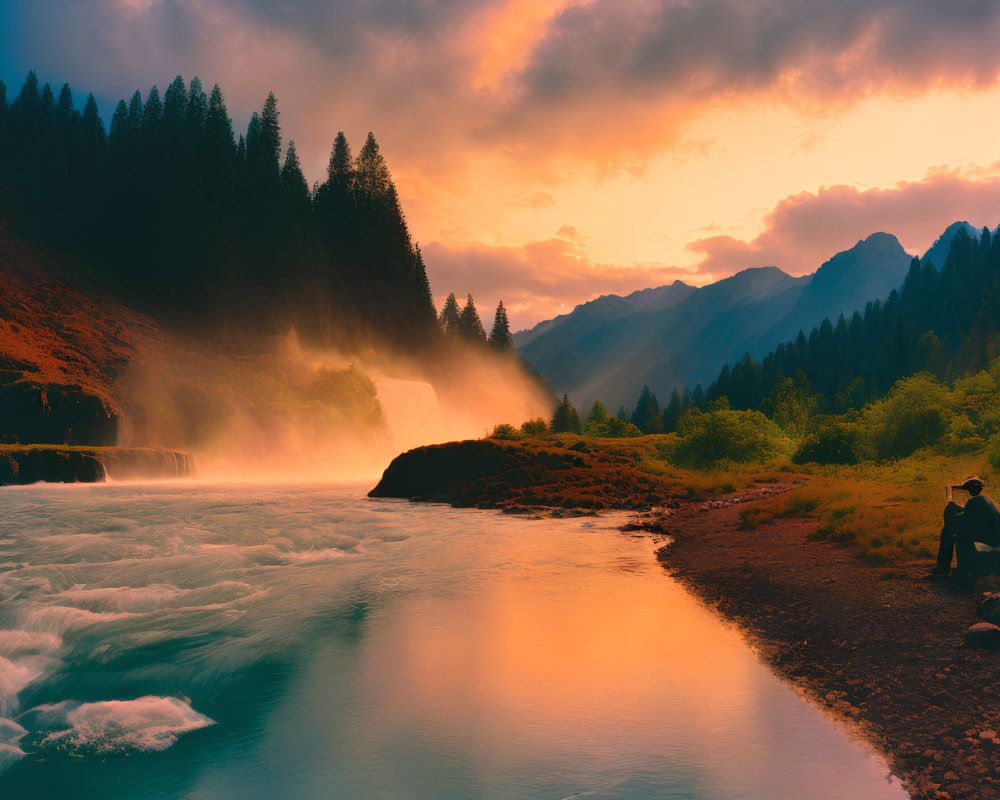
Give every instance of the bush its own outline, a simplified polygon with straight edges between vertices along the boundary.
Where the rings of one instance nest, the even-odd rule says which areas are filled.
[[[539,417],[524,422],[521,426],[521,433],[526,436],[539,436],[548,433],[548,424],[543,418]]]
[[[754,462],[759,463],[791,451],[793,444],[779,426],[759,411],[738,411],[720,405],[704,412],[694,409],[688,411],[679,419],[677,433],[677,445],[673,454],[674,461],[682,466],[705,467],[723,461],[743,463]]]
[[[867,407],[861,417],[862,431],[871,437],[877,457],[883,459],[904,457],[923,447],[937,443],[950,429],[953,416],[954,397],[948,389],[928,374],[921,373],[897,382],[884,399]]]
[[[995,469],[1000,471],[1000,434],[996,434],[988,441],[986,449],[986,454],[990,464]]]
[[[513,440],[521,438],[521,432],[512,425],[506,423],[495,425],[490,438],[505,440]]]
[[[833,422],[823,425],[807,435],[793,456],[793,462],[799,464],[810,462],[822,464],[857,464],[863,457],[863,447],[860,434],[856,425],[844,422]]]

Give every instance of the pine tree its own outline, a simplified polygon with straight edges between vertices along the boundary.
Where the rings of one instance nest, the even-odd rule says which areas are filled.
[[[353,163],[349,144],[342,130],[336,137],[331,152],[328,168],[328,179],[331,184],[339,188],[345,194],[353,179]]]
[[[143,110],[142,124],[141,128],[142,140],[147,146],[159,144],[163,118],[163,107],[155,84],[149,91]]]
[[[550,429],[552,433],[573,433],[580,434],[582,431],[582,423],[578,412],[569,400],[565,393],[563,399],[557,407],[550,425]]]
[[[609,424],[611,420],[608,410],[604,404],[599,401],[595,401],[589,413],[583,428],[583,430],[586,435],[598,438],[608,436],[610,432]]]
[[[421,250],[419,244],[414,247],[415,253],[415,278],[418,301],[429,311],[432,321],[434,317],[434,307],[433,298],[429,281],[426,273],[426,269]]]
[[[114,148],[121,148],[127,145],[128,137],[128,110],[124,100],[120,100],[113,114],[111,122],[109,137],[109,144]]]
[[[54,123],[56,108],[55,99],[50,85],[46,83],[42,91],[40,103],[40,116],[44,127],[48,128]]]
[[[309,192],[308,185],[301,169],[294,142],[290,140],[281,174],[283,184],[286,192],[293,206],[303,212],[309,205]]]
[[[193,138],[199,136],[203,129],[207,119],[209,101],[198,77],[194,77],[191,81],[188,92],[188,99],[185,122],[188,136]]]
[[[178,74],[168,87],[164,95],[163,104],[163,125],[167,136],[171,143],[175,143],[182,137],[187,110],[187,92],[183,78]]]
[[[647,384],[643,389],[631,418],[631,422],[645,434],[662,433],[664,429],[658,401]]]
[[[501,300],[500,300],[496,311],[494,324],[489,336],[488,341],[491,347],[498,352],[503,353],[513,351],[514,345],[510,331],[506,311]]]
[[[105,130],[94,95],[90,94],[85,105],[82,119],[84,140],[87,146],[99,150],[105,143]]]
[[[17,99],[20,113],[25,114],[34,114],[39,100],[38,78],[34,70],[30,70],[28,74],[25,82]]]
[[[447,298],[439,318],[439,322],[441,330],[446,339],[453,339],[458,336],[461,326],[461,312],[458,306],[454,293],[450,293]]]
[[[485,343],[487,338],[471,294],[467,295],[467,302],[461,313],[458,330],[460,337],[467,341],[478,344]]]
[[[279,120],[280,113],[277,108],[277,101],[273,92],[269,92],[260,117],[260,137],[261,157],[274,172],[278,171],[279,158],[281,149],[281,138]]]
[[[141,138],[141,134],[143,114],[143,106],[140,93],[137,89],[134,93],[129,103],[127,123],[127,139],[130,147],[135,148],[138,144]]]
[[[8,108],[7,95],[7,88],[4,80],[0,77],[0,117],[6,114]]]
[[[381,154],[373,133],[369,132],[366,142],[359,153],[355,165],[355,171],[353,184],[355,195],[363,202],[384,199],[389,195],[392,184],[391,177],[385,161]]]
[[[73,114],[74,108],[72,92],[68,84],[64,84],[61,89],[57,103],[56,112],[56,119],[57,125],[64,129],[68,128]]]

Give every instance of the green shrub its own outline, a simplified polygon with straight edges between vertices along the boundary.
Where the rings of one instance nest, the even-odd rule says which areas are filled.
[[[810,462],[822,464],[857,464],[862,459],[864,450],[860,434],[856,425],[838,421],[825,424],[807,435],[793,456],[793,462],[799,464]]]
[[[543,418],[539,417],[524,422],[521,426],[521,433],[527,436],[538,436],[546,434],[548,430],[548,424]]]
[[[759,411],[737,411],[721,405],[704,412],[694,409],[684,413],[678,422],[677,433],[677,445],[673,453],[673,460],[681,466],[706,467],[725,460],[740,463],[763,462],[792,450],[792,442],[779,426]]]
[[[513,440],[521,438],[522,435],[520,431],[512,425],[506,423],[495,425],[490,438],[505,440]]]
[[[955,398],[951,391],[927,373],[921,373],[897,382],[883,399],[867,407],[861,415],[861,431],[869,436],[877,456],[882,459],[904,457],[923,447],[937,443],[950,429],[954,413]]]

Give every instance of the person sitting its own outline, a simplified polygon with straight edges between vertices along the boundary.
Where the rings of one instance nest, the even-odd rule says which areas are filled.
[[[977,553],[975,543],[980,542],[993,547],[1000,546],[1000,509],[993,499],[983,494],[984,482],[976,476],[971,476],[962,485],[950,487],[967,491],[972,497],[962,506],[950,500],[944,510],[944,524],[942,528],[936,565],[931,574],[931,578],[949,578],[953,554],[957,556],[957,565],[950,578],[960,582],[969,582],[975,578]]]

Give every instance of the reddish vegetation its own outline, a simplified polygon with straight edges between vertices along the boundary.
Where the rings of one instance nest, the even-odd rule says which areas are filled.
[[[448,502],[454,505],[519,510],[530,507],[555,507],[593,510],[607,508],[638,509],[663,504],[682,488],[676,477],[656,473],[643,468],[642,459],[645,454],[640,446],[627,440],[590,443],[580,437],[562,436],[510,442],[492,439],[460,442],[417,448],[395,458],[370,496],[376,497],[402,497],[415,500]]]
[[[741,627],[767,663],[835,714],[854,723],[884,753],[915,799],[986,800],[1000,796],[1000,654],[962,648],[964,630],[977,621],[974,596],[920,580],[930,564],[919,560],[889,569],[862,565],[848,549],[813,540],[816,522],[785,519],[762,524],[754,530],[741,530],[737,505],[685,505],[675,511],[642,521],[646,528],[670,535],[675,540],[658,554],[670,573]]]
[[[30,244],[11,234],[9,226],[0,219],[0,358],[5,383],[17,378],[42,383],[74,384],[114,405],[122,399],[116,396],[117,379],[142,347],[161,336],[156,324],[149,318],[56,275],[61,258],[40,247]]]

